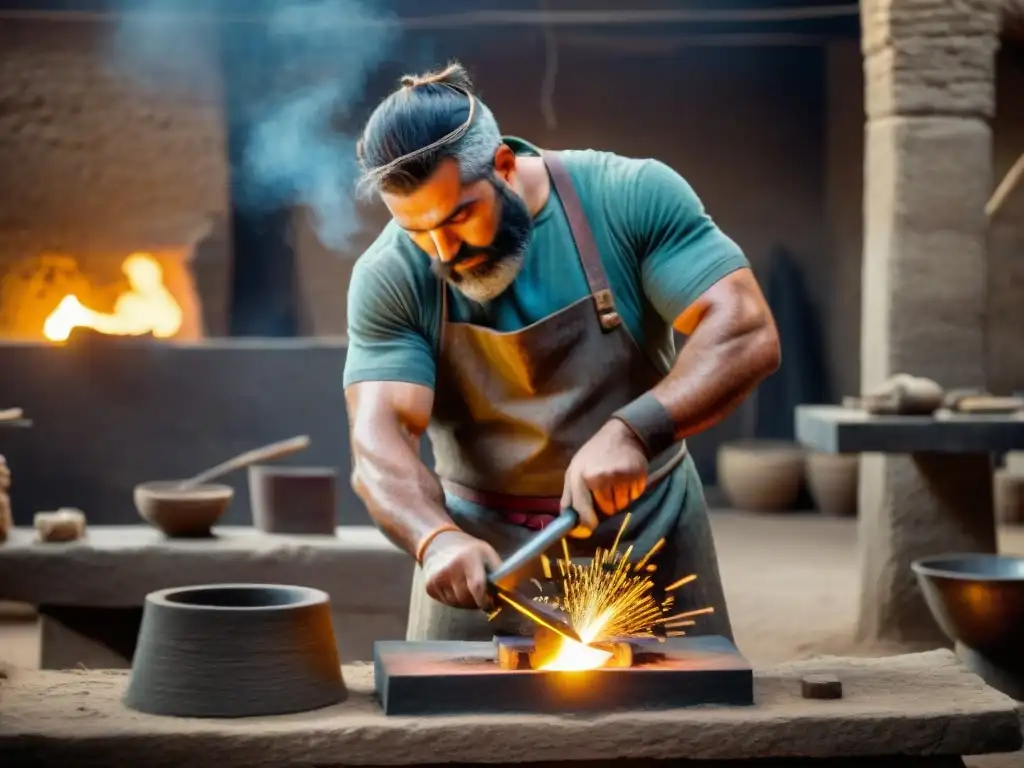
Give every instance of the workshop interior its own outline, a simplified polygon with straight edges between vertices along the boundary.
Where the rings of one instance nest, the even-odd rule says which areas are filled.
[[[628,766],[853,766],[1024,768],[1024,3],[1020,0],[477,0],[0,0],[0,764],[7,766]]]

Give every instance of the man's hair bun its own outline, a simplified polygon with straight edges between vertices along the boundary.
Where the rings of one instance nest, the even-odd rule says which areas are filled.
[[[472,93],[472,82],[465,68],[460,63],[452,61],[444,69],[417,75],[406,75],[401,78],[400,83],[406,90],[428,85],[445,85],[457,88]]]

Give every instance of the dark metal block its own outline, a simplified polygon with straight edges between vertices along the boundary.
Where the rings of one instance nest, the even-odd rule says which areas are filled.
[[[558,672],[500,668],[496,662],[497,646],[489,642],[376,642],[374,649],[374,678],[376,694],[386,715],[432,715],[522,713],[554,714],[595,713],[629,710],[659,710],[704,705],[748,706],[754,703],[752,669],[733,644],[721,636],[670,638],[662,644],[655,640],[634,642],[634,666],[627,668],[605,668],[583,672]]]

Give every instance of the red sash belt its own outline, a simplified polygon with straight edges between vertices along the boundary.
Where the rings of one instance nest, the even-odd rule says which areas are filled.
[[[501,515],[504,522],[534,530],[542,529],[555,519],[561,510],[559,497],[539,497],[519,496],[472,489],[452,481],[442,480],[443,487],[452,494],[464,500],[494,511]]]

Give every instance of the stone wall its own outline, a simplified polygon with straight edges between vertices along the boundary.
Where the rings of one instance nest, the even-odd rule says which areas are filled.
[[[828,237],[828,277],[832,302],[827,303],[824,318],[830,343],[831,373],[838,395],[858,392],[860,385],[860,340],[863,216],[864,110],[858,95],[863,93],[864,83],[860,47],[854,42],[835,42],[828,47],[828,83],[826,186]],[[990,225],[988,241],[987,377],[989,388],[1003,393],[1024,389],[1024,348],[1020,343],[1020,329],[1024,327],[1024,288],[1024,184],[1014,192]],[[1024,43],[1005,41],[996,58],[995,114],[991,121],[993,185],[1001,179],[1024,150]]]
[[[200,344],[155,344],[143,340],[94,337],[58,349],[36,344],[0,345],[0,403],[18,403],[34,421],[32,429],[3,429],[2,448],[12,475],[10,494],[16,523],[30,526],[34,512],[68,506],[82,508],[91,524],[130,524],[140,521],[132,500],[134,484],[150,480],[187,477],[243,451],[301,434],[310,435],[310,449],[281,460],[286,464],[337,468],[337,511],[339,525],[367,524],[366,511],[349,487],[351,465],[344,395],[338,383],[345,360],[345,344],[319,339],[212,339]],[[237,491],[223,523],[252,524],[246,471],[238,471],[223,479]]]
[[[146,80],[115,65],[113,28],[106,22],[54,22],[0,20],[0,201],[0,275],[34,269],[32,261],[43,255],[72,260],[81,272],[99,286],[115,286],[96,298],[109,305],[121,276],[120,263],[132,250],[182,249],[191,256],[193,245],[202,243],[194,268],[200,279],[203,308],[214,331],[221,325],[226,303],[227,247],[218,223],[228,211],[227,170],[220,86],[216,70],[197,73],[191,82]],[[18,335],[10,316],[0,336]],[[16,302],[7,292],[3,302],[9,313]],[[41,300],[55,304],[60,299],[47,295]]]

